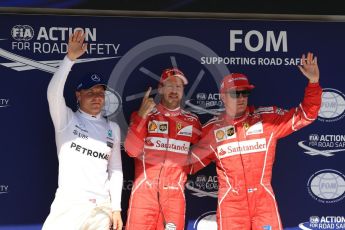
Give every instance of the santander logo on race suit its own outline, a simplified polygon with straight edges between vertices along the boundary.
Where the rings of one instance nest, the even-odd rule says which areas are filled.
[[[155,137],[150,137],[152,138],[147,138],[145,142],[145,148],[148,149],[165,151],[169,151],[182,154],[188,154],[190,145],[190,142],[178,140],[170,138],[171,139]]]
[[[244,141],[226,143],[217,147],[218,152],[221,158],[232,156],[240,154],[245,154],[266,151],[267,147],[266,144],[266,140],[265,138],[262,138],[258,139]]]
[[[154,146],[154,143],[152,143],[151,138],[146,138],[145,142],[145,146]]]

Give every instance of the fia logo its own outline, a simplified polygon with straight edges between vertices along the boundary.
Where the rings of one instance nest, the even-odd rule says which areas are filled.
[[[34,35],[34,31],[32,27],[28,25],[17,25],[13,27],[11,31],[12,38],[18,41],[28,41],[32,39]]]
[[[198,93],[196,96],[197,100],[206,100],[207,98],[207,97],[206,93]]]
[[[320,222],[320,218],[317,216],[311,216],[310,219],[310,223],[314,224],[318,224]]]

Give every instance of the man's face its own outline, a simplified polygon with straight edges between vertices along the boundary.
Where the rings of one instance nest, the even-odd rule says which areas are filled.
[[[85,112],[92,115],[96,115],[100,113],[104,105],[105,101],[105,91],[104,86],[100,85],[97,85],[89,89],[77,91],[76,94],[77,100],[79,101],[80,109]]]
[[[242,87],[237,87],[239,88],[230,89],[226,91],[227,92],[221,94],[221,98],[224,104],[227,114],[234,117],[239,117],[243,115],[245,113],[248,102],[248,97],[250,92],[251,91],[247,89]]]
[[[179,107],[183,96],[184,88],[183,82],[180,78],[172,76],[165,80],[163,84],[158,86],[158,91],[161,97],[161,102],[166,108],[171,109],[175,109]]]

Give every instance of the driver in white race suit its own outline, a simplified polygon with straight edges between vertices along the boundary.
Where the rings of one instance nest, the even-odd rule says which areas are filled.
[[[105,102],[105,95],[106,83],[102,77],[96,74],[89,74],[82,79],[76,90],[76,96],[80,108],[75,112],[66,106],[63,94],[65,82],[70,71],[77,58],[84,54],[87,49],[87,45],[84,41],[85,34],[79,30],[70,36],[68,44],[68,52],[50,82],[48,89],[48,99],[50,112],[55,129],[56,142],[59,165],[58,186],[50,212],[43,226],[43,230],[72,230],[87,229],[108,230],[111,226],[115,229],[122,229],[121,208],[121,196],[123,179],[120,144],[120,130],[117,124],[107,120],[100,115]]]

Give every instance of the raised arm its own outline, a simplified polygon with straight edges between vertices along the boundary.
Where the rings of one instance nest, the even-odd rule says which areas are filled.
[[[303,54],[302,57],[301,61],[302,65],[298,66],[301,72],[308,78],[310,83],[315,83],[319,82],[319,77],[320,77],[318,65],[316,56],[314,57],[313,53],[309,52],[308,53],[307,55]]]
[[[138,112],[134,112],[131,116],[130,124],[126,138],[124,143],[127,154],[132,157],[136,157],[140,155],[143,151],[144,143],[144,139],[147,135],[147,119],[148,115],[153,109],[156,105],[153,100],[153,98],[150,98],[151,86],[146,92]]]
[[[310,52],[306,55],[302,54],[302,64],[299,68],[304,76],[309,80],[307,87],[305,88],[305,92],[304,97],[302,101],[298,106],[287,111],[278,109],[273,107],[271,113],[267,113],[267,118],[272,121],[276,124],[275,129],[275,135],[278,137],[283,137],[306,126],[310,124],[317,118],[319,110],[321,106],[322,89],[319,83],[320,74],[317,62],[317,58]]]
[[[68,75],[76,59],[86,52],[87,45],[84,41],[84,36],[83,32],[78,30],[74,34],[70,36],[68,46],[68,52],[66,56],[61,63],[58,69],[54,74],[48,86],[47,95],[49,106],[50,113],[56,130],[58,131],[64,128],[67,124],[73,112],[66,106],[65,100],[63,94],[65,84]]]

